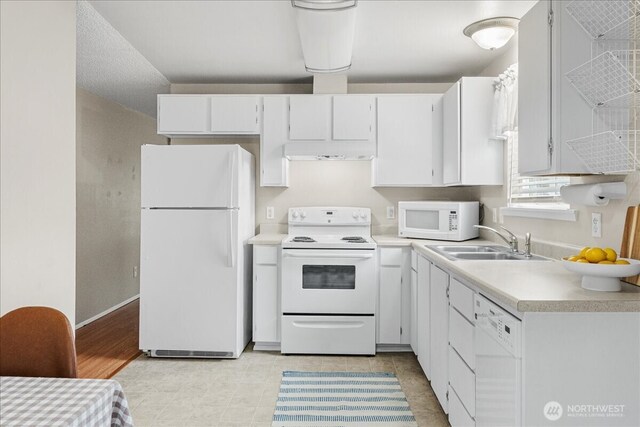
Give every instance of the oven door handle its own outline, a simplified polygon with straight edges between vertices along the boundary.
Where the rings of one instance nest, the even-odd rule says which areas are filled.
[[[327,254],[315,254],[311,255],[307,254],[299,254],[283,253],[283,257],[300,258],[314,259],[317,258],[332,258],[337,259],[335,258],[346,259],[369,259],[373,258],[373,254],[366,254],[362,255],[348,254],[335,255]]]
[[[317,321],[295,320],[293,323],[293,325],[299,328],[316,329],[345,329],[360,328],[366,325],[361,321]]]

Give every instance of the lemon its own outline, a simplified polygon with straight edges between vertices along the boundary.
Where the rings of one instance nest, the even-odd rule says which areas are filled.
[[[572,262],[576,262],[580,259],[584,259],[578,255],[574,255],[576,256],[572,256],[565,259]]]
[[[613,265],[614,263],[613,261],[605,260],[598,262],[598,264],[609,264]]]
[[[588,259],[582,258],[579,259],[575,262],[580,263],[588,263],[590,262],[586,260]]]
[[[605,251],[600,248],[594,247],[596,248],[591,248],[585,252],[585,259],[591,263],[598,263],[607,259],[607,255]]]
[[[616,261],[615,260],[615,264],[624,265],[628,265],[630,264],[629,261],[621,259],[620,259]]]
[[[605,248],[604,250],[606,254],[606,258],[608,261],[615,262],[617,258],[617,253],[614,249],[610,248]]]
[[[584,249],[583,247],[578,255],[579,256],[584,258],[586,256],[586,252],[590,249],[592,249],[589,247],[584,247]]]

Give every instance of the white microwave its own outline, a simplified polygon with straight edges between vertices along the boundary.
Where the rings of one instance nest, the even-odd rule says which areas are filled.
[[[478,229],[473,226],[479,224],[479,202],[435,201],[410,201],[408,202],[399,202],[398,211],[399,237],[404,237],[439,240],[456,241],[463,241],[479,237]]]

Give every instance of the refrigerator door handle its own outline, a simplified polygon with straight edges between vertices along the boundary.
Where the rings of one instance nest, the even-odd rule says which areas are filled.
[[[236,156],[237,154],[236,149],[229,154],[229,164],[228,168],[229,178],[229,186],[228,201],[227,208],[233,208],[238,206],[234,206],[235,183],[236,175],[237,160]]]
[[[227,257],[227,267],[235,267],[235,259],[234,236],[234,223],[233,218],[234,214],[234,210],[230,209],[227,211],[228,219],[228,234]]]

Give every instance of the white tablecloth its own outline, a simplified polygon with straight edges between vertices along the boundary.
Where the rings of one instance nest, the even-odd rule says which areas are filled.
[[[0,377],[0,426],[6,427],[11,426],[99,426],[128,427],[133,425],[126,398],[120,384],[112,380],[19,377]]]

